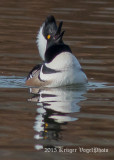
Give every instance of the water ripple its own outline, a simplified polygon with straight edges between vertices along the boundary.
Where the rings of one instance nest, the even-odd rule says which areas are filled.
[[[26,88],[25,83],[25,78],[20,76],[0,76],[0,88]]]

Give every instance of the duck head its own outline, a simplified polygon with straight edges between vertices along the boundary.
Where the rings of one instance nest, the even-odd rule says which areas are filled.
[[[62,41],[62,37],[64,33],[63,31],[61,34],[62,22],[60,22],[58,28],[56,22],[56,21],[54,17],[54,16],[51,15],[47,17],[45,21],[40,28],[39,32],[37,36],[37,44],[39,51],[40,56],[44,61],[45,59],[45,52],[46,50],[51,44],[56,43]]]

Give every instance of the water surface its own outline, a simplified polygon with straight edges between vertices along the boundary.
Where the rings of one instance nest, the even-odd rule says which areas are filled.
[[[0,159],[5,160],[16,160],[20,159],[24,160],[59,159],[76,159],[80,160],[113,159],[114,139],[113,129],[114,119],[113,115],[114,101],[114,53],[114,4],[113,0],[94,0],[90,1],[79,0],[75,1],[73,0],[53,1],[48,0],[44,1],[31,0],[17,1],[13,0],[7,1],[0,1],[0,54]],[[28,73],[33,66],[41,61],[37,50],[36,41],[36,37],[38,30],[45,18],[48,14],[52,14],[57,18],[57,22],[63,20],[63,27],[66,31],[64,37],[64,41],[71,46],[72,51],[78,59],[87,75],[89,82],[86,86],[73,86],[48,89],[44,88],[40,89],[36,88],[27,88],[25,85],[25,80]],[[108,152],[98,153],[84,153],[79,150],[80,147],[87,149],[95,148],[108,149]],[[70,149],[77,149],[77,152],[73,153],[69,153]],[[64,148],[66,151],[62,152]]]

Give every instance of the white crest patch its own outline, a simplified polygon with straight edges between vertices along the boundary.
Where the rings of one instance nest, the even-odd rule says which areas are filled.
[[[36,42],[37,44],[40,56],[42,59],[43,61],[45,58],[45,54],[47,43],[47,41],[44,37],[42,32],[44,25],[45,24],[43,24],[40,29],[38,33]]]

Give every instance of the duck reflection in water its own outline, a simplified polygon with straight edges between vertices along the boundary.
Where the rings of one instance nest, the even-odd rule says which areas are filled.
[[[65,87],[61,88],[30,88],[30,93],[34,94],[34,96],[28,101],[35,102],[36,102],[38,107],[36,113],[37,111],[37,117],[36,115],[34,126],[34,130],[36,131],[36,135],[33,137],[38,140],[38,144],[35,145],[35,149],[39,150],[44,148],[46,147],[50,147],[59,146],[63,144],[60,144],[59,140],[62,140],[62,136],[61,133],[63,130],[63,125],[66,125],[72,121],[75,121],[79,119],[76,117],[72,117],[72,113],[80,112],[80,108],[79,103],[80,102],[86,99],[83,95],[86,93],[86,88],[80,87],[79,89],[79,87],[75,89],[72,87]],[[63,142],[66,143],[67,146],[67,142]]]

